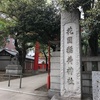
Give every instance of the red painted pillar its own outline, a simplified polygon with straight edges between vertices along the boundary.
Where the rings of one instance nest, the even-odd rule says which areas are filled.
[[[38,70],[38,64],[39,52],[40,47],[39,42],[36,42],[35,48],[35,52],[34,65],[33,69],[34,71]]]
[[[48,71],[47,84],[47,89],[50,89],[50,44],[49,42],[48,51],[48,56],[49,54],[48,59]]]

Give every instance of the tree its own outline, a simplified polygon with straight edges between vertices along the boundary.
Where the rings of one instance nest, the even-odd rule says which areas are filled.
[[[98,55],[98,41],[100,34],[99,36],[100,31],[99,26],[100,28],[100,19],[99,21],[100,17],[100,7],[99,6],[100,2],[98,1],[94,3],[94,7],[93,5],[90,10],[87,10],[86,14],[87,12],[87,17],[85,17],[85,18],[82,25],[85,26],[86,29],[88,29],[89,36],[88,41],[89,45],[91,49],[91,55],[96,56]]]
[[[1,20],[0,21],[0,48],[4,47],[5,43],[4,40],[4,36],[1,34],[5,33],[3,31],[5,27],[5,23]]]
[[[4,3],[6,6],[5,7],[5,8],[2,12],[6,14],[7,17],[8,15],[11,21],[12,19],[14,23],[13,27],[8,27],[8,28],[12,34],[15,38],[15,44],[17,51],[18,49],[19,55],[19,59],[20,63],[22,66],[24,72],[24,64],[26,53],[27,48],[28,48],[33,45],[29,45],[33,43],[30,42],[35,42],[37,39],[40,43],[47,44],[48,44],[48,41],[53,40],[58,34],[59,36],[60,24],[60,19],[59,15],[57,11],[53,6],[49,5],[46,4],[45,0],[30,0],[28,3],[27,0],[7,0],[8,2],[5,4],[5,1],[0,3]]]
[[[8,32],[7,27],[13,25],[11,24],[13,23],[8,20],[3,18],[1,14],[0,19],[0,48],[3,48],[5,45],[6,41],[5,37],[9,36],[8,35]]]
[[[61,3],[63,7],[67,10],[72,11],[74,9],[76,9],[81,6],[82,10],[83,8],[84,15],[84,19],[82,21],[83,25],[82,23],[83,28],[84,26],[87,30],[88,28],[89,37],[88,39],[89,45],[91,49],[92,54],[93,56],[97,56],[98,54],[98,37],[100,30],[99,32],[100,23],[100,19],[99,21],[100,17],[100,8],[99,4],[100,6],[100,1],[98,0],[97,1],[93,0],[60,0]]]

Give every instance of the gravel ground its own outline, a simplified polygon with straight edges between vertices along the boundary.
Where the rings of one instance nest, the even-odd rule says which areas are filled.
[[[0,71],[0,82],[3,81],[8,80],[8,77],[5,76],[5,72],[4,71]]]
[[[6,75],[4,71],[0,71],[0,82],[5,81],[9,80],[8,79],[8,76]],[[16,79],[18,77],[11,77],[11,79]]]
[[[0,71],[0,82],[5,81],[7,81],[9,79],[7,75],[6,75],[4,71]],[[48,91],[47,86],[46,84],[44,85],[43,86],[36,89],[37,91],[41,91],[46,92]],[[31,74],[26,73],[22,76],[25,77],[27,77],[33,75]],[[11,77],[11,79],[15,79],[19,77]]]
[[[9,79],[7,75],[6,75],[4,71],[0,71],[0,82],[5,81],[7,81]],[[48,91],[47,86],[47,84],[43,85],[43,86],[36,89],[36,91],[40,91],[47,92]],[[26,73],[22,76],[27,77],[32,75],[33,74],[28,74]],[[15,79],[19,77],[13,77],[15,76],[11,77],[11,79]]]
[[[5,71],[0,71],[0,82],[8,80],[8,75],[5,74]],[[27,73],[27,72],[23,74],[23,77],[27,77],[32,76],[34,75],[30,72]],[[46,73],[48,72],[43,71],[39,71],[36,75]],[[11,79],[15,79],[19,77],[18,76],[14,76],[12,77],[11,75]]]

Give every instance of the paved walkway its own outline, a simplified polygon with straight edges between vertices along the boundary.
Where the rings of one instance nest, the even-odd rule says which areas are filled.
[[[36,91],[34,90],[46,84],[47,78],[47,74],[41,74],[39,75],[32,76],[30,77],[26,77],[22,79],[22,88],[19,88],[19,79],[11,80],[11,83],[9,88],[8,86],[8,81],[0,82],[0,100],[49,100],[47,96],[47,92]]]

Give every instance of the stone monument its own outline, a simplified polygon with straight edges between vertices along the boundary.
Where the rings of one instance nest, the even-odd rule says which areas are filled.
[[[80,65],[81,67],[80,51],[80,35],[79,20],[79,16],[80,14],[78,10],[77,10],[70,12],[64,11],[62,12],[61,17],[61,52],[60,59],[61,57],[60,62],[60,90],[61,88],[60,92],[61,96],[65,98],[65,100],[81,100],[81,69]]]
[[[100,100],[100,71],[93,71],[92,74],[92,81],[93,93],[93,100]]]
[[[64,11],[62,11],[61,16],[61,40],[60,45],[61,43],[60,56],[60,66],[59,64],[57,68],[57,64],[55,62],[51,62],[51,88],[50,89],[52,93],[52,95],[54,95],[51,100],[81,100],[81,67],[80,46],[80,29],[79,24],[80,12],[77,10],[75,10],[70,12]],[[53,71],[54,68],[53,63],[56,65],[56,70],[59,71],[56,75],[55,80],[57,80],[57,82],[56,82],[52,79],[52,76],[54,79],[54,75],[56,71]],[[58,83],[59,83],[58,88],[54,88],[58,85],[55,85]],[[58,89],[58,95],[57,93],[56,89],[57,91]],[[58,77],[60,77],[59,81],[58,78]],[[60,91],[60,96],[59,93],[59,89]],[[53,57],[52,57],[51,61],[52,61]],[[59,69],[60,67],[60,71]],[[55,96],[54,94],[55,92]]]
[[[20,81],[19,88],[21,88],[22,78],[22,68],[20,64],[19,66],[18,58],[17,54],[16,56],[12,58],[10,63],[6,68],[6,74],[9,75],[8,88],[10,86],[10,82],[11,76],[19,76],[20,77]]]
[[[6,74],[14,75],[18,75],[22,74],[22,69],[21,64],[20,66],[18,60],[17,56],[16,56],[12,58],[10,63],[6,68]]]

